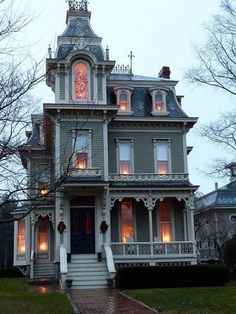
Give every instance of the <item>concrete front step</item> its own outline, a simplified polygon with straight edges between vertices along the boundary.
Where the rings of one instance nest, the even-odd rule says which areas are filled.
[[[98,262],[97,255],[71,255],[71,261],[68,265],[68,272],[67,279],[73,279],[72,285],[72,289],[100,289],[107,288],[107,282],[108,274],[105,262],[106,261]]]

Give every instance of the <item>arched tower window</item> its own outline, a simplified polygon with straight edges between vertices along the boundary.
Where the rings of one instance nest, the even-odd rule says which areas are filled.
[[[88,67],[85,63],[81,62],[77,62],[79,63],[75,63],[74,68],[74,96],[75,100],[85,100],[89,98],[88,76]]]

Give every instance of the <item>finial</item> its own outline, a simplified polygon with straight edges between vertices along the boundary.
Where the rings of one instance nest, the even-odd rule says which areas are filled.
[[[131,50],[130,53],[128,56],[130,59],[130,73],[132,73],[133,57],[134,59],[135,57],[135,56]]]
[[[109,48],[110,47],[106,46],[106,60],[109,61]]]
[[[48,54],[49,58],[52,58],[52,50],[50,45],[49,43],[48,50]]]
[[[84,12],[87,12],[88,10],[88,2],[89,4],[88,0],[67,0],[65,1],[69,3],[69,9],[70,11],[77,10]]]

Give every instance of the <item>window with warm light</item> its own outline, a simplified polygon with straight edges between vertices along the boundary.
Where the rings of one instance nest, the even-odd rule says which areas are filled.
[[[159,205],[159,210],[160,228],[160,235],[161,241],[165,242],[169,242],[172,241],[172,202],[168,200],[163,200]]]
[[[75,63],[74,68],[74,98],[79,101],[81,100],[85,100],[89,98],[88,78],[88,65],[82,62],[77,62],[79,63]]]
[[[163,88],[154,87],[149,89],[151,94],[152,100],[152,115],[168,115],[168,113],[166,109],[166,102],[167,90]]]
[[[169,150],[170,150],[168,141],[155,141],[155,163],[156,173],[159,174],[168,174],[170,171],[170,154]]]
[[[127,175],[132,173],[132,165],[131,142],[129,141],[125,142],[119,142],[119,146],[118,144],[119,150],[119,173],[123,175]]]
[[[117,104],[119,107],[118,115],[132,115],[133,113],[133,111],[131,109],[131,97],[133,90],[133,88],[127,87],[126,86],[122,87],[121,86],[119,87],[114,88],[114,92],[116,95],[117,100]]]
[[[43,252],[48,251],[48,218],[41,218],[40,216],[38,223],[38,252]]]
[[[49,172],[50,174],[50,166],[47,164],[38,164],[37,167],[37,174],[36,172],[37,180],[37,192],[39,196],[45,196],[47,195],[49,191],[50,177]]]
[[[155,100],[154,98],[155,104],[154,102],[155,108],[155,110],[158,112],[163,112],[165,109],[164,101],[163,97],[164,99],[163,93],[159,92],[156,92],[155,95]]]
[[[125,92],[121,92],[119,96],[119,110],[123,112],[127,111],[128,109],[128,94]]]
[[[26,249],[25,232],[25,219],[24,221],[23,219],[18,221],[18,227],[17,244],[17,252],[18,256],[24,256],[25,254]]]
[[[90,136],[89,132],[85,131],[86,132],[81,132],[76,134],[74,146],[74,148],[75,154],[74,152],[75,160],[75,168],[80,169],[86,169],[90,167],[91,158],[90,157],[91,144],[90,141]]]
[[[131,238],[133,242],[134,240],[134,214],[133,203],[128,201],[122,201],[120,204],[120,218],[121,224],[120,222],[121,228],[121,241],[124,242],[131,242]]]

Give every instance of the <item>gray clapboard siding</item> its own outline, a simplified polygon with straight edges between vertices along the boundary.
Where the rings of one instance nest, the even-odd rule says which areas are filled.
[[[109,173],[117,173],[116,146],[115,138],[124,139],[129,139],[129,138],[134,140],[134,173],[155,173],[154,162],[154,158],[153,139],[171,139],[171,155],[172,173],[180,173],[184,172],[184,166],[183,137],[182,133],[162,132],[142,132],[142,130],[139,132],[134,132],[127,130],[127,133],[119,132],[109,132]]]

